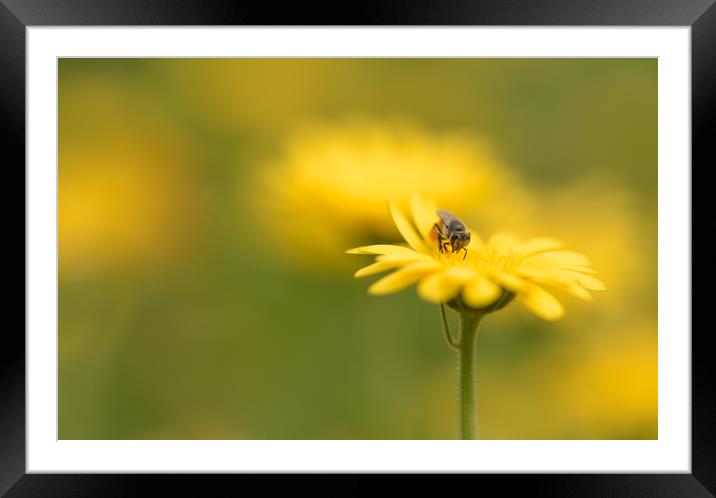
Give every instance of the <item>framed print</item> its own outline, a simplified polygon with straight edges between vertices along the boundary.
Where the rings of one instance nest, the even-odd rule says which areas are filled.
[[[713,411],[704,332],[691,327],[691,163],[712,159],[707,130],[713,119],[713,83],[716,72],[716,8],[707,2],[628,4],[620,8],[541,1],[538,11],[479,5],[389,9],[385,5],[351,19],[306,19],[308,11],[273,13],[245,6],[186,4],[182,10],[107,2],[101,6],[6,1],[0,6],[6,150],[16,152],[13,164],[26,164],[26,328],[8,331],[2,382],[2,489],[9,496],[131,494],[178,473],[468,473],[558,496],[588,495],[710,496],[715,492]]]

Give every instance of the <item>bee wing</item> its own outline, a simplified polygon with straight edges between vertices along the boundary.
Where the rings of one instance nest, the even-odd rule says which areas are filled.
[[[445,226],[449,225],[452,220],[456,220],[456,218],[453,214],[448,211],[442,209],[438,209],[436,212],[442,222]]]

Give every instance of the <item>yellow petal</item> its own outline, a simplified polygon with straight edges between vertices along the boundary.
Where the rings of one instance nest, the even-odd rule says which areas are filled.
[[[425,240],[429,240],[430,232],[432,230],[433,226],[439,219],[436,213],[437,207],[432,199],[423,194],[414,194],[411,198],[410,205],[413,218],[420,234]]]
[[[400,262],[406,264],[417,262],[421,262],[436,261],[433,257],[429,255],[410,250],[410,253],[400,254],[396,254],[380,255],[376,256],[376,261],[385,261]]]
[[[548,277],[563,276],[562,269],[551,267],[529,266],[517,266],[514,270],[515,274],[519,275],[520,277],[524,277],[532,279],[543,279]],[[568,272],[571,278],[572,273]]]
[[[589,267],[577,265],[568,265],[562,264],[559,266],[561,269],[587,274],[596,274],[597,272]]]
[[[414,250],[403,246],[382,244],[380,245],[373,245],[360,247],[347,250],[346,253],[351,254],[368,254],[406,256],[413,254],[417,254]]]
[[[557,286],[566,292],[576,297],[590,302],[593,298],[591,294],[583,287],[577,284],[573,284],[565,287]]]
[[[514,270],[516,274],[530,279],[542,284],[552,285],[581,299],[588,300],[592,300],[591,294],[581,286],[578,280],[579,274],[571,271],[558,268],[546,267],[519,267]]]
[[[587,257],[579,253],[568,251],[550,251],[527,257],[522,262],[523,265],[541,266],[548,265],[557,267],[561,267],[564,265],[576,265],[589,267],[590,263]]]
[[[543,281],[550,281],[562,283],[578,283],[578,277],[582,274],[572,271],[557,267],[543,266],[531,267],[533,266],[519,266],[513,270],[517,275],[531,279]]]
[[[519,244],[519,240],[513,234],[502,232],[504,233],[497,233],[491,236],[488,242],[488,247],[492,248],[499,254],[503,254],[509,252],[513,250],[515,246]]]
[[[401,290],[440,268],[437,263],[427,264],[429,263],[421,263],[402,268],[384,277],[373,284],[368,290],[369,294],[378,295],[388,294]]]
[[[436,303],[446,302],[456,297],[463,284],[475,277],[473,270],[463,267],[454,267],[441,272],[437,272],[421,281],[418,287],[418,294],[424,299],[431,302]]]
[[[528,282],[521,278],[515,275],[510,274],[505,272],[495,272],[492,276],[493,280],[498,284],[508,290],[513,292],[518,293],[525,290],[528,286]]]
[[[533,313],[546,320],[556,320],[560,318],[564,315],[564,310],[560,302],[551,294],[537,285],[531,284],[525,292],[520,294],[525,304]]]
[[[516,245],[514,249],[515,252],[524,256],[528,256],[542,252],[560,248],[563,244],[557,240],[549,238],[533,238],[522,242]]]
[[[393,202],[389,202],[389,206],[390,212],[394,222],[399,231],[408,244],[415,250],[420,252],[427,253],[428,251],[425,244],[411,224]]]
[[[482,276],[478,276],[464,285],[462,292],[463,298],[468,305],[474,308],[481,308],[493,303],[501,295],[501,291],[500,287]]]
[[[577,274],[577,282],[585,288],[591,290],[606,290],[606,287],[601,280],[591,276],[582,274]]]
[[[390,261],[379,261],[377,262],[362,268],[355,272],[354,277],[359,278],[372,275],[396,268],[403,265],[403,261],[397,261],[394,260]]]

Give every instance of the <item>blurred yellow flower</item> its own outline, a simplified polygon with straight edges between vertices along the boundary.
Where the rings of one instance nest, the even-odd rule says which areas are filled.
[[[564,312],[562,305],[553,295],[541,286],[545,284],[556,287],[579,298],[590,300],[592,295],[587,290],[605,290],[602,282],[590,274],[594,273],[587,258],[581,254],[560,249],[562,244],[554,239],[535,238],[522,241],[507,233],[494,234],[485,244],[473,229],[467,255],[450,251],[441,251],[431,235],[432,228],[438,220],[435,204],[423,195],[413,195],[411,199],[412,222],[406,218],[393,202],[389,206],[393,221],[409,246],[387,245],[372,245],[349,250],[351,254],[377,254],[376,262],[355,272],[356,278],[392,270],[397,270],[373,284],[369,289],[370,294],[379,295],[393,293],[416,283],[419,295],[427,301],[438,303],[455,301],[454,305],[459,308],[466,306],[471,309],[490,311],[502,307],[517,295],[532,312],[546,320],[554,320],[562,317]]]
[[[625,314],[633,314],[636,305],[656,305],[657,251],[657,233],[655,219],[638,209],[637,200],[633,194],[618,185],[591,176],[580,181],[536,195],[540,198],[539,206],[531,212],[532,217],[515,230],[545,230],[578,251],[588,251],[590,259],[600,270],[600,276],[609,288],[609,293],[603,297],[608,303],[611,315],[622,309]]]
[[[412,192],[420,191],[430,195],[443,206],[461,212],[469,207],[493,205],[496,199],[511,200],[513,190],[511,175],[497,159],[486,141],[455,133],[433,135],[418,127],[405,123],[383,123],[366,120],[357,120],[342,124],[308,126],[292,136],[287,143],[283,159],[260,169],[259,186],[248,197],[250,205],[245,211],[259,214],[254,220],[262,226],[269,224],[277,228],[269,233],[283,242],[290,239],[291,255],[302,255],[312,264],[327,265],[337,262],[334,255],[340,253],[343,248],[367,243],[376,239],[390,240],[397,236],[395,228],[384,215],[385,198],[408,198]]]
[[[128,268],[156,268],[170,261],[184,250],[197,225],[197,198],[191,185],[192,179],[178,161],[154,145],[139,145],[136,140],[128,140],[121,144],[87,148],[83,151],[63,156],[61,162],[58,195],[59,268],[61,277],[81,277],[113,270],[124,270]]]
[[[632,315],[614,324],[612,330],[596,329],[591,325],[572,340],[563,342],[556,350],[541,360],[553,367],[545,370],[545,383],[550,386],[553,407],[561,413],[563,425],[570,423],[580,426],[580,434],[589,434],[589,438],[657,439],[658,435],[658,324],[655,316],[643,315]],[[582,335],[588,336],[588,340],[581,339]]]
[[[187,237],[185,231],[194,225],[193,216],[187,206],[186,180],[174,170],[144,163],[141,158],[111,157],[95,157],[97,167],[61,176],[59,190],[59,257],[61,277],[81,276],[111,269],[125,269],[129,266],[156,267],[165,263],[180,250]]]
[[[116,271],[157,269],[176,261],[192,244],[199,222],[201,207],[200,190],[197,186],[195,141],[166,115],[146,87],[131,79],[118,78],[116,73],[93,72],[91,77],[80,77],[71,69],[76,64],[88,68],[95,63],[106,69],[116,62],[84,62],[65,59],[61,61],[63,69],[59,87],[62,102],[59,109],[58,220],[59,273],[61,278],[81,278]]]

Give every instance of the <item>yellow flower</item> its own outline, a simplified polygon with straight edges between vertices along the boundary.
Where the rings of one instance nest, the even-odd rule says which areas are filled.
[[[247,202],[246,212],[259,213],[252,220],[259,226],[271,225],[276,228],[266,235],[277,237],[276,249],[291,248],[286,257],[305,259],[308,264],[326,266],[346,263],[344,259],[335,257],[345,248],[365,244],[373,240],[391,240],[397,236],[394,226],[385,215],[385,199],[398,198],[406,199],[414,192],[425,192],[433,197],[443,206],[457,212],[465,212],[468,207],[484,208],[505,199],[512,202],[513,183],[512,175],[496,157],[487,142],[458,132],[434,134],[412,124],[393,121],[384,122],[365,119],[302,127],[288,138],[282,158],[259,169],[258,184],[241,197]]]
[[[562,318],[564,311],[562,305],[552,294],[543,288],[544,284],[551,285],[579,298],[590,300],[592,295],[587,290],[604,290],[604,285],[596,278],[587,258],[579,253],[562,250],[560,242],[547,238],[535,238],[522,241],[508,233],[497,233],[484,243],[473,229],[467,253],[440,252],[436,241],[432,240],[431,231],[438,218],[435,205],[423,195],[413,195],[410,204],[413,221],[411,223],[392,201],[389,206],[393,221],[409,246],[395,245],[372,245],[349,250],[351,254],[376,254],[376,262],[357,271],[355,276],[360,277],[395,270],[372,285],[368,291],[375,295],[390,294],[416,283],[419,295],[426,300],[435,303],[447,302],[461,311],[479,310],[489,312],[501,308],[517,295],[534,314],[548,320]]]
[[[165,269],[179,261],[193,247],[201,217],[201,191],[197,186],[195,167],[198,162],[194,142],[164,114],[147,92],[141,91],[128,81],[94,67],[101,62],[88,63],[78,59],[63,59],[60,63],[60,112],[58,116],[60,137],[58,175],[58,251],[60,280],[82,279],[116,272],[130,275],[134,271]]]

